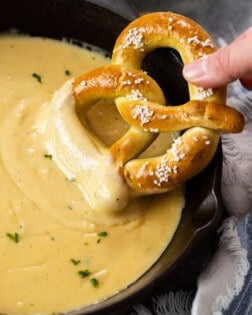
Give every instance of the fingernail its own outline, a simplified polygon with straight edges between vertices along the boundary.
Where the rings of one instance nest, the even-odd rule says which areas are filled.
[[[205,58],[203,59],[197,60],[190,63],[186,65],[185,66],[183,70],[183,74],[186,80],[191,81],[193,81],[201,79],[207,75],[207,58]]]

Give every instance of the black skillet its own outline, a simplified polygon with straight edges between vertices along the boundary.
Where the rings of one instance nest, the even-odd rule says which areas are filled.
[[[222,219],[222,207],[220,191],[221,165],[221,147],[218,151],[212,163],[206,170],[189,182],[186,186],[186,203],[181,222],[171,244],[165,251],[159,260],[140,279],[118,294],[102,302],[81,310],[69,312],[68,315],[87,314],[128,314],[132,304],[141,301],[153,294],[158,292],[162,286],[166,290],[184,288],[190,288],[195,285],[195,279],[202,268],[214,251],[216,236],[215,232]],[[0,0],[0,31],[5,31],[14,28],[24,33],[55,38],[68,38],[75,39],[75,42],[82,41],[98,46],[111,52],[116,38],[120,32],[137,13],[124,1],[118,1],[94,0],[90,1],[78,0]],[[146,56],[142,67],[159,82],[165,93],[168,102],[175,104],[183,104],[188,98],[187,86],[181,75],[182,63],[178,54],[170,49],[159,49]],[[121,13],[116,12],[119,8]]]

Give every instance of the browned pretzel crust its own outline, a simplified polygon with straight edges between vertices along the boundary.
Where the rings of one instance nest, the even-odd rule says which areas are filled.
[[[151,101],[157,102],[160,104],[165,104],[165,100],[162,91],[158,85],[153,79],[143,72],[135,69],[130,69],[124,68],[118,65],[109,65],[109,66],[98,68],[75,79],[73,83],[73,89],[76,102],[77,111],[86,110],[96,102],[102,99],[115,99],[123,97],[130,103],[132,99],[139,98],[144,96]],[[116,165],[122,167],[126,162],[140,153],[156,138],[156,134],[144,131],[138,128],[131,127],[127,133],[115,143],[111,146],[110,151],[112,154]]]
[[[177,50],[185,64],[199,58],[203,58],[216,50],[214,43],[207,33],[197,24],[186,17],[169,12],[147,14],[137,19],[128,25],[119,36],[114,47],[112,58],[112,64],[119,67],[112,66],[98,69],[89,74],[91,83],[87,83],[81,94],[74,93],[80,107],[86,102],[88,97],[96,95],[100,97],[110,97],[114,98],[118,109],[124,119],[128,122],[131,127],[128,133],[110,148],[116,164],[120,166],[129,187],[137,194],[152,194],[167,191],[179,185],[200,172],[208,165],[215,153],[219,138],[219,132],[238,132],[242,130],[244,122],[242,115],[235,110],[225,105],[226,91],[225,87],[213,90],[200,88],[189,83],[190,102],[180,106],[161,106],[159,102],[154,101],[156,93],[148,83],[152,80],[147,76],[139,80],[140,74],[136,77],[136,69],[141,69],[142,60],[147,53],[159,47],[169,47]],[[163,131],[177,131],[186,130],[184,134],[176,140],[172,147],[162,156],[145,159],[137,159],[128,161],[139,153],[155,138],[150,136]],[[87,80],[86,76],[74,80],[74,92]],[[122,76],[122,69],[126,69],[132,75]],[[106,80],[100,79],[102,75],[106,76]],[[127,97],[127,93],[132,93],[132,97]],[[105,81],[110,83],[103,84]],[[87,88],[90,84],[91,88]]]
[[[215,154],[221,132],[240,132],[244,124],[243,116],[237,111],[225,105],[226,99],[226,87],[215,89],[203,89],[188,83],[190,99],[186,104],[175,106],[166,106],[162,90],[153,79],[141,70],[141,63],[147,53],[159,47],[169,47],[177,50],[185,64],[199,58],[203,58],[216,50],[214,43],[207,33],[197,24],[186,17],[169,12],[162,12],[149,14],[138,18],[127,26],[119,36],[114,47],[111,65],[95,69],[73,80],[71,85],[75,104],[76,112],[85,111],[96,102],[103,98],[113,98],[121,115],[128,123],[130,127],[127,133],[108,149],[89,129],[88,126],[76,126],[78,133],[89,138],[87,151],[83,156],[87,160],[94,157],[87,152],[96,151],[97,159],[103,160],[103,155],[112,156],[113,168],[111,172],[118,174],[132,195],[140,195],[160,193],[168,191],[180,185],[200,172],[209,164]],[[159,132],[168,131],[181,131],[185,132],[177,138],[164,155],[150,158],[136,158],[155,138]],[[123,194],[119,188],[118,196],[114,196],[113,209],[120,209],[125,206],[127,195],[123,187]],[[84,142],[79,138],[75,146],[79,151],[84,150]],[[61,108],[58,104],[57,113],[68,111],[63,102]],[[67,156],[74,158],[74,152],[69,144]],[[98,204],[94,199],[96,209],[106,200],[101,198]],[[124,200],[120,205],[115,204],[118,199]],[[104,178],[102,185],[109,191]],[[81,160],[82,168],[86,169],[85,162]],[[97,168],[91,171],[99,172],[99,162]],[[73,126],[76,117],[72,117]],[[68,133],[71,138],[71,129]],[[73,167],[74,172],[78,167]]]
[[[121,99],[117,102],[117,106],[121,115],[129,125],[149,131],[155,132],[176,131],[184,130],[193,127],[198,126],[207,128],[226,133],[229,132],[236,133],[241,131],[244,123],[244,119],[242,115],[234,109],[226,105],[205,101],[193,100],[179,106],[167,106],[165,107],[153,102],[140,100],[128,102],[126,99]]]
[[[139,194],[149,194],[167,191],[183,183],[203,170],[210,162],[215,154],[219,138],[219,131],[230,132],[238,132],[242,130],[244,123],[243,116],[235,110],[224,105],[226,100],[226,87],[213,90],[200,88],[189,83],[190,101],[186,104],[172,108],[160,106],[146,101],[136,101],[130,104],[122,99],[117,102],[117,106],[124,119],[133,126],[154,132],[181,130],[189,128],[182,136],[175,141],[172,147],[162,156],[146,159],[136,159],[128,162],[124,167],[124,175],[129,186]],[[112,62],[116,64],[122,64],[128,67],[139,68],[145,55],[149,52],[160,47],[169,47],[177,50],[185,64],[214,52],[216,48],[212,39],[197,23],[183,16],[168,12],[148,14],[139,18],[126,27],[117,39],[112,56]]]
[[[181,137],[177,138],[167,153],[161,156],[141,160],[135,159],[130,161],[125,165],[124,172],[127,182],[133,190],[139,194],[152,194],[164,192],[174,189],[197,174],[209,164],[217,147],[218,139],[215,132],[209,132],[206,128],[196,127],[187,130]]]

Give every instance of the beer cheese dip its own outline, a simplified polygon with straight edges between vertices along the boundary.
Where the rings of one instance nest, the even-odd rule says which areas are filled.
[[[51,314],[81,308],[108,298],[126,287],[140,277],[160,256],[171,240],[178,226],[184,204],[183,188],[165,194],[134,199],[121,213],[115,215],[91,209],[78,185],[78,178],[74,174],[68,175],[59,167],[55,158],[48,145],[50,141],[50,131],[53,127],[47,128],[48,112],[53,94],[68,80],[96,67],[110,63],[103,53],[97,51],[79,47],[65,42],[42,38],[35,38],[19,35],[1,35],[0,40],[0,147],[1,154],[0,171],[2,182],[0,189],[0,314],[16,315]],[[90,127],[108,146],[117,140],[129,127],[120,117],[113,103],[105,101],[95,105],[90,109],[85,118]],[[167,142],[171,144],[173,135],[164,134],[145,152],[145,156],[165,152]]]

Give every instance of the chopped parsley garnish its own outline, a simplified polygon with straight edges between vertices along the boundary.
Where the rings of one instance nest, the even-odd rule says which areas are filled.
[[[76,265],[80,264],[80,262],[82,261],[78,260],[71,258],[70,261],[74,264],[72,265]]]
[[[105,231],[102,231],[98,233],[97,236],[101,237],[105,237],[109,234]]]
[[[65,70],[65,75],[70,76],[71,74],[72,73],[68,70]]]
[[[52,160],[53,156],[50,154],[44,154],[44,157],[49,159]]]
[[[97,233],[97,236],[101,237],[105,237],[109,234],[105,231],[100,231],[102,232]],[[101,238],[98,238],[97,240],[97,244],[99,244],[101,242]]]
[[[33,77],[40,83],[42,83],[42,80],[40,75],[34,72],[33,74],[32,72],[32,77]]]
[[[88,277],[90,275],[90,271],[87,269],[83,270],[79,270],[78,273],[82,278]]]
[[[93,287],[96,288],[99,286],[99,282],[98,279],[94,278],[90,278],[90,282]]]
[[[12,233],[7,233],[6,236],[11,240],[16,243],[18,243],[20,239],[19,236],[19,234],[18,233],[10,234]]]

